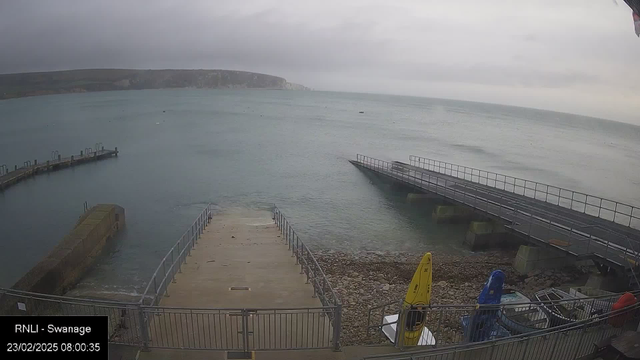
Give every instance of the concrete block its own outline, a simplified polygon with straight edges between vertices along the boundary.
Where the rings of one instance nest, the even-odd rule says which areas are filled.
[[[471,220],[473,215],[473,209],[465,206],[449,205],[439,205],[434,210],[432,214],[432,219],[437,223],[442,223],[465,222]]]
[[[549,249],[547,249],[531,246],[521,245],[514,261],[514,267],[520,274],[527,274],[533,270],[557,268],[576,264],[575,263],[575,258],[569,255]]]
[[[490,222],[471,221],[471,222],[463,243],[473,251],[481,250],[496,247],[501,247],[508,241],[509,237],[503,226]]]
[[[618,292],[626,291],[628,287],[628,280],[626,277],[612,274],[604,275],[598,273],[596,274],[591,274],[588,279],[584,287],[588,287],[601,290],[617,293]]]
[[[503,225],[492,222],[484,221],[472,221],[469,227],[469,231],[478,234],[498,233],[502,233],[506,232]]]

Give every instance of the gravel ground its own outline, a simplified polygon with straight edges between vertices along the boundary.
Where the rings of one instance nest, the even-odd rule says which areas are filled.
[[[377,343],[382,341],[378,333],[369,334],[366,330],[369,308],[402,300],[422,255],[399,252],[368,252],[348,253],[332,251],[320,251],[314,254],[343,303],[343,333],[341,341],[343,345],[359,345]],[[433,275],[432,304],[475,304],[478,296],[491,271],[499,269],[506,273],[506,287],[514,288],[531,297],[535,291],[549,287],[566,286],[584,278],[586,270],[573,267],[543,271],[536,271],[527,275],[519,275],[511,265],[516,253],[512,251],[491,251],[466,255],[447,255],[433,252]]]

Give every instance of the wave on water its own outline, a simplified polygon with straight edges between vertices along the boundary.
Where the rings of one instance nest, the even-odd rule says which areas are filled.
[[[459,144],[452,144],[451,146],[456,148],[461,149],[464,151],[476,154],[478,154],[496,156],[496,154],[486,150],[487,149],[477,146],[473,145]]]
[[[75,288],[66,293],[65,296],[80,298],[100,299],[114,301],[137,302],[143,295],[136,287],[130,286],[108,285],[100,284],[93,282],[81,283]]]

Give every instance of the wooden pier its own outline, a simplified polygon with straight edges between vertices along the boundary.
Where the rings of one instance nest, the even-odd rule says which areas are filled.
[[[11,169],[5,165],[0,165],[0,192],[26,178],[40,174],[59,170],[65,168],[118,156],[118,150],[116,146],[114,150],[105,149],[103,147],[99,150],[86,149],[79,154],[64,158],[54,153],[53,159],[45,162],[32,161],[25,161],[22,167],[15,166]]]

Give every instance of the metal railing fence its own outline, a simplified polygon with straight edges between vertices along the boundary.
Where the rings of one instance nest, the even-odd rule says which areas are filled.
[[[363,359],[412,360],[442,360],[465,359],[507,359],[530,360],[537,359],[574,360],[592,354],[596,343],[611,336],[617,335],[625,331],[636,331],[640,320],[640,303],[628,307],[587,319],[570,323],[553,328],[480,342],[469,342],[464,344],[444,347],[433,347],[428,349],[392,354],[367,356]]]
[[[314,291],[314,296],[318,297],[322,305],[326,307],[332,307],[335,311],[327,313],[332,324],[334,333],[333,337],[334,345],[334,349],[339,349],[339,344],[341,325],[342,304],[313,254],[305,243],[301,240],[296,232],[291,226],[284,214],[274,204],[272,214],[275,223],[280,230],[286,244],[296,258],[296,264],[300,266],[300,273],[306,275],[307,282],[312,284]]]
[[[91,299],[84,299],[35,293],[10,289],[0,289],[0,313],[4,315],[101,315],[109,317],[108,325],[109,343],[142,346],[143,310],[139,303],[131,303]]]
[[[233,350],[246,351],[257,350],[314,349],[339,349],[330,318],[335,318],[336,307],[233,309],[215,308],[209,309],[148,306],[137,303],[130,303],[66,297],[33,293],[8,289],[0,289],[0,310],[3,315],[101,315],[109,317],[109,343],[138,346],[145,349],[158,348]]]
[[[254,350],[317,349],[331,348],[339,351],[340,345],[342,305],[312,253],[293,230],[282,213],[274,206],[273,219],[282,233],[285,241],[307,279],[323,306],[302,308],[209,308],[205,309],[166,307],[157,306],[162,296],[168,294],[169,283],[173,280],[211,219],[212,212],[211,205],[207,206],[165,256],[151,278],[140,300],[133,303],[85,299],[40,294],[0,288],[0,313],[11,315],[105,315],[109,317],[110,343],[140,346],[145,349],[160,348],[229,350],[249,351]]]
[[[160,301],[160,296],[168,294],[169,281],[175,281],[175,274],[181,272],[181,265],[186,262],[192,248],[196,245],[199,238],[208,224],[211,213],[211,204],[208,204],[191,225],[169,251],[161,261],[148,283],[143,295],[140,300],[141,304],[156,306]]]
[[[433,336],[433,347],[448,346],[470,342],[477,342],[546,329],[552,331],[554,327],[608,313],[612,310],[612,306],[625,293],[619,293],[594,297],[508,303],[497,305],[453,304],[449,305],[441,304],[430,305],[426,307],[424,315],[424,323]],[[382,331],[383,327],[393,324],[403,323],[402,320],[388,322],[384,322],[385,316],[399,314],[398,319],[405,319],[409,315],[406,310],[402,310],[402,302],[393,302],[369,308],[367,323],[367,331],[369,340],[376,342],[387,339]],[[483,326],[492,318],[501,326],[488,327]],[[403,343],[396,338],[395,343],[397,347],[402,347]],[[640,296],[640,291],[634,291],[633,296]]]
[[[437,160],[410,155],[408,165],[468,181],[499,190],[523,196],[612,222],[631,228],[640,228],[640,211],[637,207],[607,199],[534,181]],[[631,263],[630,267],[640,263],[640,244],[637,239],[631,239],[628,235],[595,224],[588,225],[572,220],[571,230],[579,232],[592,239],[597,237],[592,234],[604,234],[618,239],[631,251],[625,252],[625,260]],[[640,289],[640,283],[636,275],[636,271],[630,271],[631,282]]]
[[[556,205],[623,225],[629,227],[640,228],[640,208],[627,204],[539,182],[479,169],[432,159],[411,155],[409,159],[409,164],[423,169],[466,180],[498,189]]]
[[[284,214],[274,205],[272,214],[274,222],[280,230],[284,240],[289,249],[296,258],[296,265],[300,265],[301,273],[306,274],[307,283],[312,283],[314,290],[314,296],[318,297],[324,306],[335,306],[341,303],[339,299],[313,254],[291,226]]]
[[[610,239],[603,239],[586,233],[579,228],[558,223],[545,216],[541,216],[530,210],[525,211],[516,207],[516,202],[500,193],[491,194],[492,198],[500,200],[495,202],[482,194],[473,184],[431,174],[413,170],[400,164],[377,159],[358,154],[356,162],[364,167],[403,182],[422,190],[432,192],[498,218],[506,222],[506,227],[527,238],[542,242],[547,245],[576,256],[595,256],[600,260],[605,260],[611,263],[628,268],[634,265],[626,259],[638,259],[638,253],[626,237],[614,233],[610,234]],[[565,246],[549,243],[550,238],[560,242],[567,242]]]
[[[146,307],[144,309],[148,324],[149,347],[157,348],[204,349],[248,351],[256,350],[321,349],[333,348],[337,350],[335,334],[332,328],[330,317],[335,311],[335,307],[258,309],[202,309],[186,308]]]

